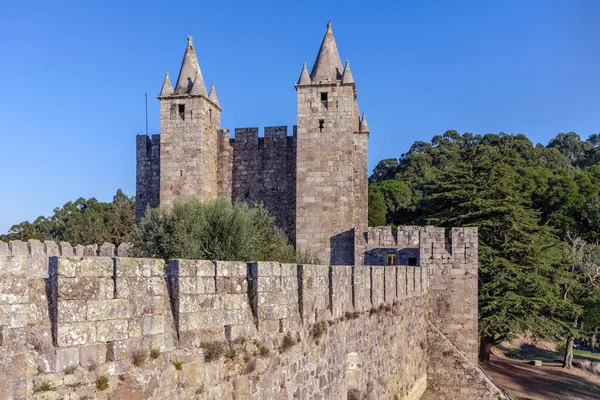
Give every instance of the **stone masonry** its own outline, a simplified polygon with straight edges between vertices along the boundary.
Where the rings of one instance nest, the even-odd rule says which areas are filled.
[[[0,243],[0,399],[241,399],[350,399],[419,399],[428,386],[439,399],[491,399],[505,398],[474,362],[477,336],[477,229],[455,227],[446,241],[444,230],[432,227],[400,227],[396,236],[381,229],[366,236],[373,247],[375,239],[398,251],[416,250],[417,265],[301,265],[270,262],[230,262],[120,258],[126,246],[89,246],[87,257],[69,245],[35,241]],[[355,237],[355,247],[368,245]]]
[[[365,229],[367,225],[367,147],[369,131],[365,116],[359,114],[356,85],[348,62],[343,68],[329,23],[310,76],[305,63],[296,87],[298,101],[297,124],[289,136],[286,126],[265,127],[264,137],[259,137],[257,128],[235,128],[233,138],[229,138],[229,130],[220,128],[221,107],[213,83],[208,95],[191,37],[188,41],[175,89],[167,73],[160,94],[160,135],[138,135],[136,139],[137,160],[136,219],[140,220],[148,206],[171,205],[175,199],[194,197],[204,200],[222,197],[255,205],[262,203],[275,218],[277,223],[297,249],[317,256],[322,262],[337,265],[354,264],[353,235],[353,228]]]

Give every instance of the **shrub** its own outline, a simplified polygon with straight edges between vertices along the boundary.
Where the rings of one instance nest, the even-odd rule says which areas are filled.
[[[102,391],[108,389],[109,385],[107,376],[101,376],[99,377],[98,377],[95,383],[96,388],[98,391]]]
[[[321,322],[314,324],[311,329],[311,334],[314,339],[317,340],[325,333],[327,332],[327,324],[325,321],[321,321]]]
[[[275,226],[275,221],[262,206],[250,207],[244,203],[232,203],[224,198],[203,202],[195,198],[175,201],[173,207],[147,209],[133,238],[133,252],[135,256],[167,259],[176,258],[234,261],[265,261],[295,262],[296,258],[293,246],[289,245],[283,232]]]
[[[200,346],[205,350],[204,354],[204,358],[206,362],[211,362],[220,358],[225,352],[225,348],[224,343],[216,341],[210,342],[202,342]]]
[[[36,392],[41,392],[50,391],[54,390],[54,388],[50,382],[46,381],[42,381],[38,387],[33,391]]]
[[[70,375],[74,373],[77,369],[77,366],[75,365],[70,365],[72,366],[67,366],[67,367],[63,369],[63,371],[66,375]]]
[[[145,360],[145,355],[141,350],[137,350],[132,353],[132,362],[134,366],[138,367],[142,365]]]
[[[150,358],[153,359],[157,359],[160,355],[160,351],[157,349],[152,349],[150,353]]]
[[[283,353],[285,352],[295,345],[296,343],[295,339],[293,338],[290,332],[289,332],[283,337],[282,342],[278,352]]]

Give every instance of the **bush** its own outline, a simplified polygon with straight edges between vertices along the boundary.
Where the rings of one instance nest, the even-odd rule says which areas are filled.
[[[106,376],[99,376],[95,383],[96,388],[98,391],[102,391],[108,389],[109,385],[108,377]]]
[[[218,359],[225,354],[225,347],[224,343],[216,341],[211,342],[203,342],[199,345],[204,349],[204,358],[206,362],[211,362]]]
[[[148,208],[133,238],[133,252],[135,256],[168,259],[176,258],[233,261],[266,261],[295,262],[296,258],[293,246],[289,245],[283,232],[275,226],[275,221],[262,206],[250,207],[244,203],[232,203],[224,199],[201,202],[195,198],[175,201],[172,208]]]

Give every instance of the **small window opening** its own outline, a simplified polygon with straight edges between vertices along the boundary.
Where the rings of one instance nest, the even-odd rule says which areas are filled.
[[[326,108],[328,108],[328,94],[327,92],[323,92],[322,94],[321,92],[321,101],[322,105]]]
[[[396,253],[388,253],[387,256],[387,264],[388,266],[395,265],[397,264],[396,259]]]
[[[409,257],[408,260],[408,266],[417,266],[417,258],[415,257]]]
[[[180,176],[184,175],[183,174],[183,172],[181,169],[180,171]]]
[[[180,118],[183,120],[185,120],[185,105],[183,104],[179,104],[178,106],[178,110]]]
[[[212,125],[212,109],[209,109],[209,120]]]
[[[323,131],[324,125],[325,122],[324,119],[320,119],[319,122],[319,130],[322,134]]]

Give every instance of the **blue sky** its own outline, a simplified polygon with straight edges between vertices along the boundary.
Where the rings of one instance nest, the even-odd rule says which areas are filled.
[[[350,59],[358,91],[359,108],[367,113],[370,130],[369,163],[370,171],[381,158],[398,157],[416,140],[430,140],[433,135],[452,129],[477,133],[497,132],[524,133],[535,142],[546,143],[559,132],[575,131],[584,137],[600,131],[600,2],[571,0],[561,1],[360,1],[277,1],[252,2],[54,1],[4,2],[0,9],[0,90],[0,233],[6,232],[12,224],[52,213],[53,208],[83,196],[109,201],[119,187],[132,196],[135,192],[135,134],[144,132],[144,92],[148,92],[150,132],[159,133],[158,95],[166,70],[175,82],[188,35],[192,35],[206,83],[214,82],[223,109],[222,128],[296,124],[296,95],[293,87],[305,60],[311,67],[330,19],[342,60]]]

